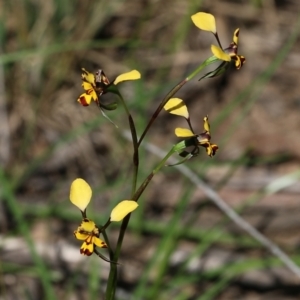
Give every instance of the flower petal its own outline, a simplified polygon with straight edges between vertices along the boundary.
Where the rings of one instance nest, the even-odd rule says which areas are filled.
[[[84,180],[80,178],[77,178],[72,182],[70,190],[70,201],[82,211],[84,211],[89,203],[92,195],[92,191],[88,183]]]
[[[97,228],[95,223],[92,221],[86,218],[82,221],[82,222],[79,228],[78,227],[78,231],[81,231],[89,233],[93,232],[95,229],[96,228]]]
[[[94,247],[93,238],[94,238],[93,236],[89,236],[82,245],[80,249],[80,253],[84,255],[90,256],[94,251]]]
[[[86,233],[79,232],[77,229],[75,232],[74,230],[74,235],[76,238],[76,239],[80,240],[84,240],[88,238],[89,235]]]
[[[199,29],[212,32],[212,33],[216,34],[216,24],[215,19],[213,15],[208,13],[199,12],[191,16],[191,18],[193,22]]]
[[[107,244],[102,240],[99,238],[94,236],[93,239],[93,243],[97,246],[101,248],[107,248]]]
[[[82,79],[87,82],[93,85],[94,87],[95,85],[95,75],[91,73],[90,73],[83,68],[82,69],[83,73],[82,74]]]
[[[233,41],[237,46],[238,44],[239,30],[239,28],[238,28],[234,31],[233,37]]]
[[[183,100],[179,98],[172,98],[165,104],[164,109],[167,111],[172,114],[178,115],[183,117],[187,119],[189,118],[189,114],[186,106]]]
[[[82,93],[84,94],[81,94],[77,100],[77,102],[78,102],[83,106],[89,106],[90,103],[92,99],[92,96],[86,93]]]
[[[83,89],[86,91],[88,91],[92,89],[93,91],[93,87],[91,83],[83,81],[82,84]]]
[[[94,89],[90,89],[92,90],[87,91],[87,94],[91,96],[91,97],[94,101],[98,102],[98,97]]]
[[[220,47],[213,45],[211,46],[211,50],[214,55],[215,56],[219,59],[225,61],[229,61],[227,62],[231,61],[231,57],[223,51]]]
[[[194,136],[194,134],[190,129],[182,128],[176,128],[175,131],[175,135],[178,137],[190,137]]]
[[[124,73],[120,75],[115,79],[114,84],[116,85],[121,82],[125,81],[136,80],[141,78],[141,74],[136,70],[132,70],[132,71],[125,73]]]
[[[211,157],[215,155],[216,151],[218,150],[218,146],[214,144],[210,144],[209,142],[206,144],[201,145],[206,148],[207,155]]]
[[[110,217],[111,221],[119,221],[123,219],[126,215],[135,210],[138,206],[137,202],[132,200],[124,200],[121,202],[116,206],[114,208],[111,213]]]
[[[238,71],[241,67],[242,67],[245,62],[246,61],[244,56],[238,55],[234,56],[233,55],[232,59],[235,60],[235,66]]]
[[[204,130],[208,132],[210,132],[210,126],[208,120],[208,116],[204,117]]]
[[[219,148],[216,144],[211,144],[212,154],[213,157]]]

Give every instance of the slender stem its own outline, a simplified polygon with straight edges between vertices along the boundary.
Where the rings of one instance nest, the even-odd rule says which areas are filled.
[[[192,132],[194,133],[194,132],[191,122],[190,118],[186,119],[186,120]]]
[[[116,288],[117,276],[117,262],[113,263],[110,263],[110,271],[108,280],[106,289],[105,300],[114,300],[115,296],[114,298]]]
[[[129,115],[129,122],[131,130],[132,135],[133,147],[134,148],[133,155],[133,168],[134,166],[132,184],[131,196],[132,198],[136,190],[137,178],[138,174],[139,162],[139,152],[137,135],[135,126],[131,115]]]
[[[104,226],[101,227],[101,232],[106,230],[106,229],[110,224],[111,222],[110,217],[107,222],[106,222]]]
[[[219,46],[220,46],[221,49],[223,49],[221,43],[219,39],[219,37],[217,33],[213,34],[215,35],[217,41]]]
[[[156,110],[153,114],[149,122],[143,132],[138,142],[138,146],[140,146],[141,143],[149,130],[156,119],[163,108],[164,106],[171,97],[175,95],[175,93],[189,80],[186,78],[179,83],[167,94],[159,105]]]
[[[132,138],[133,148],[133,162],[134,170],[133,174],[132,185],[131,196],[133,196],[135,192],[136,188],[137,178],[138,174],[139,162],[138,143],[136,128],[133,119],[131,115],[124,99],[119,91],[116,91],[117,96],[118,95],[125,110],[127,115],[131,134]]]
[[[136,201],[138,201],[140,197],[152,179],[155,174],[164,166],[169,157],[173,155],[177,150],[176,144],[166,155],[159,163],[156,167],[147,177],[138,189],[134,195],[132,199]],[[117,262],[119,257],[123,240],[126,230],[128,224],[130,219],[131,214],[128,214],[123,220],[120,231],[116,248],[113,259],[114,262]]]
[[[110,249],[110,259],[114,262],[110,264],[110,271],[106,291],[106,300],[113,300],[114,298],[116,286],[117,276],[117,263],[126,229],[129,221],[129,217],[126,223],[126,217],[122,222],[116,249],[115,254]],[[132,183],[131,198],[135,193],[138,173],[139,163],[138,143],[136,129],[133,119],[131,115],[124,99],[119,91],[117,89],[116,93],[119,97],[126,113],[128,118],[130,130],[132,138],[133,148],[133,163],[134,169],[133,174]]]
[[[153,114],[150,120],[140,138],[138,141],[138,147],[139,147],[144,138],[161,111],[169,99],[173,97],[176,93],[178,91],[182,88],[182,86],[194,77],[205,67],[213,61],[206,60],[188,76],[180,82],[173,88],[171,90],[163,99],[161,103],[159,105],[156,110]]]
[[[164,166],[165,166],[167,160],[176,152],[177,152],[177,145],[174,145],[171,149],[166,155],[160,162],[156,167],[147,177],[136,192],[133,198],[136,201],[138,201],[141,195],[150,182],[154,175]]]
[[[82,217],[84,219],[86,219],[87,218],[86,213],[86,209],[83,211],[81,211]]]

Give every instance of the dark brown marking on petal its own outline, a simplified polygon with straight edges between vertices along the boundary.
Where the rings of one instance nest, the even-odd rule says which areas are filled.
[[[86,238],[85,242],[88,246],[89,245],[93,242],[93,237],[94,236],[90,235]]]
[[[87,256],[89,256],[94,252],[91,252],[87,249],[80,249],[80,253]]]
[[[238,56],[240,57],[241,65],[242,67],[243,65],[246,61],[245,57],[243,56]]]
[[[94,89],[90,89],[86,91],[86,94],[90,95],[91,94],[94,92]]]
[[[216,144],[212,144],[211,146],[212,150],[212,155],[214,156],[219,148]]]
[[[86,100],[84,96],[81,96],[79,99],[80,104],[84,106],[89,106],[89,105]]]
[[[95,236],[99,237],[100,233],[99,229],[96,225],[92,232],[94,236]]]

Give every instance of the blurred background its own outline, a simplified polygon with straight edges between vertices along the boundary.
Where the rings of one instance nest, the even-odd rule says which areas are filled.
[[[88,107],[81,106],[75,101],[83,91],[81,85],[81,67],[93,72],[102,68],[111,81],[122,72],[137,69],[142,73],[142,80],[122,84],[121,89],[131,111],[140,135],[163,96],[211,55],[210,45],[216,43],[212,34],[198,30],[189,17],[199,11],[211,12],[216,17],[219,36],[224,48],[230,44],[234,30],[240,27],[239,54],[246,56],[246,64],[238,71],[233,68],[220,77],[198,81],[202,74],[185,85],[176,95],[187,102],[195,131],[202,132],[203,117],[209,114],[213,142],[219,144],[219,151],[213,159],[207,157],[203,148],[200,155],[185,164],[258,230],[281,247],[296,263],[300,263],[300,187],[299,180],[300,138],[300,98],[299,89],[300,45],[299,0],[215,0],[211,1],[139,0],[82,1],[78,0],[1,0],[0,6],[0,299],[103,299],[110,265],[95,256],[85,257],[79,254],[80,243],[72,234],[81,221],[81,214],[69,201],[69,186],[76,177],[84,178],[93,187],[93,198],[87,214],[101,225],[106,221],[113,206],[131,194],[132,146],[123,133],[129,128],[122,107],[107,114],[119,128],[107,121],[94,103]],[[123,245],[120,261],[117,299],[248,299],[300,299],[299,279],[268,251],[229,220],[209,199],[175,168],[168,167],[157,174],[141,198],[139,209],[133,214]],[[174,134],[174,127],[185,127],[184,119],[162,112],[145,140],[167,152],[178,140]],[[141,147],[139,183],[145,178],[160,160],[155,154]],[[116,223],[107,233],[115,246],[120,224]],[[114,101],[114,95],[106,94],[102,99],[105,104]],[[108,250],[100,252],[108,258]]]

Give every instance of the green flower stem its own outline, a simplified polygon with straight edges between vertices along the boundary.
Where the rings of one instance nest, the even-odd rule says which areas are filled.
[[[117,272],[118,272],[116,263],[110,263],[110,271],[107,285],[106,290],[105,296],[105,300],[114,300],[115,298],[115,292],[117,284]],[[112,259],[111,259],[112,261],[114,260]]]
[[[119,235],[117,246],[115,253],[111,250],[111,247],[109,247],[110,254],[110,258],[113,263],[110,263],[110,271],[107,284],[106,291],[106,300],[113,300],[115,294],[117,278],[117,260],[118,260],[123,240],[128,223],[130,218],[130,214],[123,220]],[[113,92],[118,95],[125,110],[128,117],[129,125],[131,133],[133,146],[133,166],[134,166],[132,182],[131,199],[135,195],[137,180],[139,164],[138,142],[135,124],[124,99],[121,94],[116,87]]]
[[[166,155],[160,162],[157,166],[147,177],[136,192],[133,198],[133,200],[138,201],[140,197],[156,173],[164,166],[165,166],[167,160],[175,153],[179,151],[179,147],[177,146],[180,144],[181,146],[181,143],[178,144],[174,145],[171,149]]]
[[[188,80],[188,78],[186,78],[179,83],[167,94],[159,105],[154,113],[151,118],[145,129],[140,138],[138,142],[138,146],[140,146],[140,145],[147,133],[150,128],[167,102],[177,91],[181,89],[181,88]]]
[[[214,62],[218,60],[214,55],[206,60],[188,76],[183,80],[176,85],[163,99],[152,116],[150,120],[140,138],[138,142],[138,148],[152,125],[157,118],[164,106],[168,101],[171,98],[175,95],[177,91],[179,91],[182,87],[186,83],[193,78],[204,68]]]
[[[115,292],[116,287],[117,271],[117,264],[121,250],[122,244],[125,234],[130,218],[131,214],[128,214],[123,220],[122,222],[116,248],[114,255],[111,259],[114,263],[110,263],[110,267],[111,265],[108,281],[106,292],[106,300],[113,300]],[[172,148],[160,162],[157,166],[147,177],[133,196],[132,200],[138,201],[143,192],[148,185],[155,174],[165,165],[168,158],[172,156],[176,152],[186,145],[182,142],[172,147]]]
[[[105,230],[105,228],[103,231],[101,227],[101,229],[101,234],[102,234],[105,241],[108,247],[110,260],[113,261],[114,252],[113,252],[108,236]]]
[[[188,81],[195,77],[199,72],[207,66],[217,61],[219,61],[219,59],[214,56],[212,56],[207,59],[197,68],[186,78],[187,80]]]
[[[105,225],[100,228],[100,230],[101,232],[106,230],[106,229],[111,223],[110,217],[107,222],[106,221]]]
[[[131,115],[124,99],[118,89],[115,89],[114,93],[118,95],[125,110],[128,117],[128,120],[132,138],[133,146],[133,161],[134,169],[133,174],[132,185],[131,196],[133,196],[136,190],[137,178],[138,174],[139,162],[138,143],[136,128],[133,119]]]

